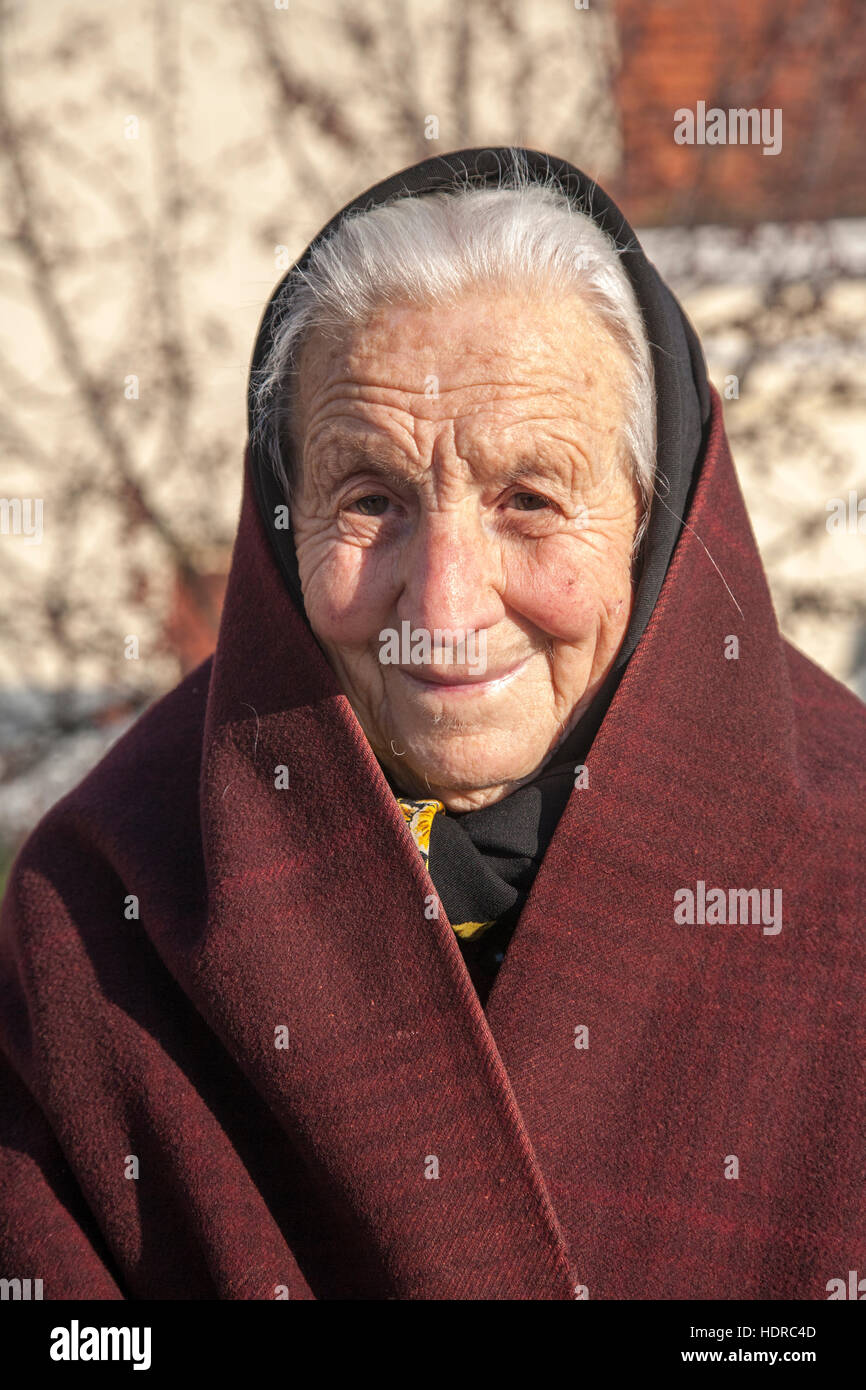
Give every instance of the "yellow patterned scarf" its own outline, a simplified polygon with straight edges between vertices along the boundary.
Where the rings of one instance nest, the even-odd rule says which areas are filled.
[[[438,800],[414,800],[398,797],[397,802],[399,806],[425,866],[428,867],[431,831],[434,818],[437,813],[446,814],[443,803]],[[495,919],[481,922],[470,921],[452,925],[455,933],[461,940],[473,940],[479,937],[489,928],[494,925]]]

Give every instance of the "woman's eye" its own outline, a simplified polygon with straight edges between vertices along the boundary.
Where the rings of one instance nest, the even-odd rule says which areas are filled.
[[[358,499],[349,505],[348,510],[355,510],[366,516],[381,516],[389,504],[389,499],[382,495],[369,495]]]
[[[550,505],[547,499],[537,494],[531,493],[520,493],[514,495],[511,499],[511,505],[522,511],[531,511],[545,509]]]

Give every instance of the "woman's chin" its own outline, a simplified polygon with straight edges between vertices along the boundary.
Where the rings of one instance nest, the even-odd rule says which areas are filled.
[[[499,800],[523,780],[531,776],[545,759],[549,745],[536,745],[535,738],[523,750],[512,734],[504,750],[501,732],[490,738],[478,735],[459,736],[454,734],[420,737],[412,730],[401,734],[395,734],[382,760],[407,789],[407,794],[419,798],[433,798],[442,800],[447,809],[462,810]],[[456,804],[468,800],[465,806]]]

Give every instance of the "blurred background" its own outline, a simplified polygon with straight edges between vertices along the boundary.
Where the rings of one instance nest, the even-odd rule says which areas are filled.
[[[276,282],[332,213],[369,185],[420,159],[469,145],[522,144],[569,159],[613,194],[697,327],[724,404],[729,436],[784,633],[813,659],[866,698],[866,5],[856,0],[533,0],[138,0],[0,0],[0,179],[0,294],[0,883],[18,844],[47,808],[81,778],[137,714],[212,651],[239,505],[249,357],[262,308]],[[675,111],[707,107],[781,110],[783,146],[676,144]]]

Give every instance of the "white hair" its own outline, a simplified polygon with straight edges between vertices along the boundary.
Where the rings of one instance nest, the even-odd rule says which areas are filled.
[[[294,473],[289,432],[301,347],[314,329],[336,337],[368,321],[375,310],[392,303],[423,307],[454,303],[467,293],[485,287],[548,296],[576,294],[593,310],[624,354],[627,369],[621,456],[639,486],[643,510],[635,539],[636,555],[647,524],[655,470],[656,416],[653,367],[647,335],[631,282],[621,264],[616,243],[568,197],[552,173],[543,182],[530,175],[523,154],[516,149],[498,187],[477,186],[469,175],[451,190],[414,196],[403,194],[369,210],[353,209],[326,238],[315,244],[305,265],[290,274],[272,320],[268,350],[253,382],[253,444],[263,453],[290,501]]]

